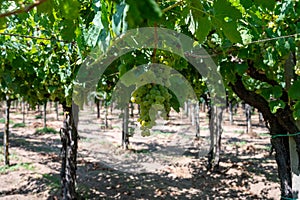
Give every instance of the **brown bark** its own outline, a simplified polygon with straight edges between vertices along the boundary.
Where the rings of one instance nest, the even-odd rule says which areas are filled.
[[[231,82],[230,86],[237,95],[247,103],[253,106],[259,110],[262,114],[267,123],[271,135],[281,134],[285,135],[289,133],[294,133],[298,131],[293,121],[291,114],[288,107],[284,109],[279,109],[276,114],[272,114],[269,108],[268,102],[261,96],[252,91],[248,91],[245,87],[240,76],[237,76],[237,80],[234,85]],[[278,167],[278,174],[280,179],[281,189],[282,196],[288,198],[293,198],[292,190],[292,186],[290,166],[289,146],[288,137],[277,137],[270,140],[276,152],[276,156],[275,156]],[[299,136],[295,136],[296,142]]]
[[[68,107],[64,104],[63,106],[65,114],[65,118],[63,126],[60,131],[62,146],[61,153],[62,157],[61,180],[62,194],[63,199],[77,199],[76,188],[76,180],[77,160],[78,138],[77,126],[78,122],[78,114],[79,110],[77,105],[73,104],[73,107]]]

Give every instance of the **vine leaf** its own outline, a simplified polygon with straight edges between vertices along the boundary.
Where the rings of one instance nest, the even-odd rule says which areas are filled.
[[[214,18],[215,23],[223,32],[226,37],[233,43],[241,43],[242,39],[239,30],[238,32],[237,20],[243,17],[240,11],[231,5],[231,3],[225,0],[218,0],[214,2],[215,20]]]
[[[299,91],[300,85],[300,80],[296,80],[298,81],[295,81],[293,85],[289,88],[288,93],[289,97],[294,100],[300,100],[300,95]]]

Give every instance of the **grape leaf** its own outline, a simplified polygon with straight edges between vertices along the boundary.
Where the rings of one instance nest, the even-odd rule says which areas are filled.
[[[235,21],[241,18],[242,16],[241,12],[230,4],[227,0],[217,0],[216,2],[215,0],[213,7],[214,7],[215,15],[217,18],[222,20],[223,21],[227,16],[229,19],[230,20]]]
[[[289,97],[294,100],[300,100],[300,91],[299,93],[300,87],[300,80],[296,80],[298,81],[295,81],[291,87],[289,88],[288,93]]]
[[[144,20],[148,20],[157,21],[161,18],[162,14],[162,12],[159,6],[156,2],[155,0],[146,0],[140,1],[130,0],[126,0],[126,2],[129,6],[129,9],[127,13],[127,18],[128,24],[132,27],[140,25]]]
[[[118,11],[113,15],[112,19],[113,17],[112,24],[112,28],[115,33],[117,34],[115,35],[119,35],[122,29],[122,23],[123,25],[123,31],[126,26],[126,22],[124,21],[126,14],[127,9],[126,9],[127,7],[125,3],[120,3],[122,4],[117,5],[116,10]]]
[[[277,112],[277,110],[281,108],[282,109],[284,109],[286,105],[282,100],[278,100],[274,101],[271,101],[269,104],[270,109],[273,114]]]
[[[235,66],[235,70],[237,74],[242,75],[245,73],[248,68],[248,66],[244,63],[240,64],[236,64]]]
[[[252,1],[248,0],[240,0],[240,4],[246,9],[250,9],[248,8],[252,7],[253,3]]]
[[[39,14],[43,13],[49,15],[53,15],[52,11],[53,11],[55,5],[53,0],[48,0],[46,1],[41,4],[37,6],[37,13]]]
[[[227,23],[223,23],[222,27],[223,31],[223,32],[228,39],[233,43],[242,43],[242,39],[240,33],[237,29],[237,23],[233,22],[229,22]]]
[[[214,2],[215,19],[213,20],[216,25],[221,29],[226,37],[233,43],[241,43],[242,41],[241,35],[239,31],[236,29],[238,28],[237,24],[237,20],[241,18],[242,16],[241,12],[230,4],[228,1],[224,0],[218,0]]]
[[[62,9],[62,13],[65,19],[69,19],[71,20],[75,19],[79,16],[79,12],[80,4],[78,1],[79,0],[63,0],[65,1],[61,1],[60,6],[59,4],[61,11]]]
[[[0,30],[2,30],[6,28],[6,22],[7,22],[6,18],[0,18]]]
[[[295,120],[299,120],[300,118],[300,101],[298,101],[294,106],[293,116]]]
[[[197,20],[198,27],[197,28],[195,32],[195,35],[199,42],[200,43],[202,43],[204,41],[208,34],[211,29],[211,25],[210,20],[208,16],[203,16],[205,17],[199,17]]]
[[[272,11],[273,10],[276,3],[276,1],[274,0],[253,0],[254,4],[262,7],[267,8],[267,9]]]

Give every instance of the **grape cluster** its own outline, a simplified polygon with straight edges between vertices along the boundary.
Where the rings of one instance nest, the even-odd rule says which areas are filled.
[[[131,101],[140,105],[140,116],[137,121],[141,124],[142,136],[148,136],[150,135],[150,131],[149,129],[153,127],[155,124],[155,120],[156,112],[154,111],[160,110],[164,110],[164,114],[162,117],[167,120],[167,114],[165,113],[169,113],[171,109],[170,100],[172,96],[169,92],[167,88],[166,88],[161,85],[156,85],[158,84],[150,83],[152,84],[147,84],[140,87],[132,93]],[[152,111],[151,113],[151,109],[153,109]]]

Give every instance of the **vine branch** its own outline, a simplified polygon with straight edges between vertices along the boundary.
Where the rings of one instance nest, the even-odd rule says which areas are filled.
[[[172,9],[178,6],[183,3],[183,0],[182,0],[178,2],[177,2],[174,4],[162,10],[163,13],[167,12]]]
[[[18,14],[30,11],[31,10],[35,7],[47,1],[48,0],[39,0],[30,5],[28,5],[22,8],[18,9],[8,12],[0,14],[0,18],[7,17],[9,16]]]

